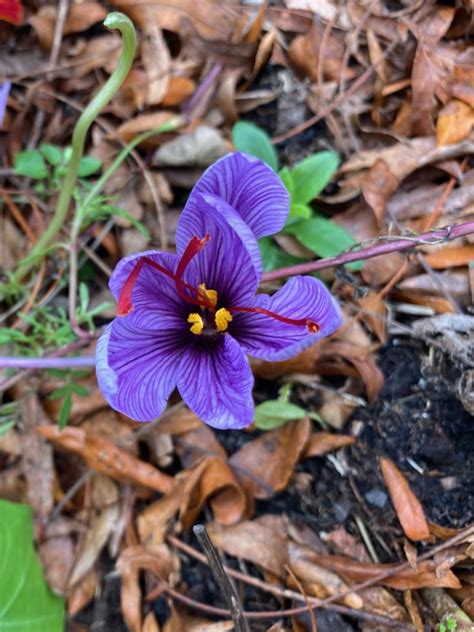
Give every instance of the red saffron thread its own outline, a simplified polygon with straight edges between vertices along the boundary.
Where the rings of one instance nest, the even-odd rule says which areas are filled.
[[[311,333],[317,333],[320,328],[316,322],[306,318],[302,319],[294,319],[283,316],[264,308],[235,306],[227,308],[229,312],[234,313],[232,312],[255,313],[267,316],[284,323],[297,326],[306,326]]]

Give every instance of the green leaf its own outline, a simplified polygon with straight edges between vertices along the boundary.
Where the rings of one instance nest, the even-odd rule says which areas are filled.
[[[87,177],[99,171],[102,165],[102,161],[89,156],[85,156],[81,158],[79,163],[78,174],[77,174],[79,178]]]
[[[232,139],[234,147],[239,151],[255,156],[263,161],[275,171],[278,169],[278,156],[269,136],[265,131],[253,124],[245,121],[239,121],[234,126],[232,130]]]
[[[0,500],[0,558],[2,566],[0,576],[0,632],[65,632],[65,611],[64,600],[54,595],[50,590],[44,578],[42,567],[38,561],[33,545],[33,531],[32,510],[30,506]]]
[[[40,152],[35,150],[25,150],[15,155],[14,164],[14,168],[17,174],[39,180],[47,178],[49,173],[44,159]]]
[[[67,425],[72,407],[72,394],[70,390],[65,396],[61,404],[58,415],[58,424],[60,429],[64,429]]]
[[[301,407],[291,403],[278,400],[270,400],[256,406],[255,411],[254,423],[257,428],[263,430],[270,430],[281,426],[290,421],[300,419],[306,415],[306,411]]]
[[[307,248],[316,254],[321,257],[330,257],[335,256],[352,247],[356,242],[352,236],[345,229],[329,219],[321,216],[314,217],[291,225],[285,228],[285,232],[294,236]],[[352,269],[361,269],[361,262],[354,263],[347,266]]]
[[[44,157],[51,165],[56,166],[61,163],[63,158],[63,154],[62,150],[58,146],[46,143],[42,143],[39,148],[40,152]]]
[[[283,167],[278,173],[279,176],[283,183],[287,189],[291,197],[294,187],[291,172],[289,168],[287,167]]]
[[[338,156],[335,152],[327,151],[322,151],[308,157],[297,164],[291,171],[293,188],[291,204],[307,204],[317,196],[326,186],[337,170],[339,162]]]
[[[295,220],[308,219],[312,217],[313,213],[312,209],[306,204],[296,203],[291,203],[289,216],[287,221],[287,225],[289,225],[295,221]]]
[[[88,286],[84,283],[80,283],[79,289],[80,303],[80,308],[82,312],[86,312],[89,304],[89,299],[90,301]]]
[[[304,262],[305,260],[301,258],[293,256],[283,251],[279,247],[271,237],[264,237],[259,240],[259,245],[263,263],[263,270],[267,272],[279,268],[289,266],[295,264]]]

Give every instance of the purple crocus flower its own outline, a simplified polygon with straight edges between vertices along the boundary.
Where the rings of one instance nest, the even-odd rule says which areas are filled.
[[[340,309],[322,282],[312,277],[292,277],[275,295],[256,294],[262,272],[262,264],[257,238],[277,232],[285,225],[289,207],[288,194],[280,179],[261,161],[239,152],[224,157],[206,171],[192,191],[178,223],[176,235],[177,255],[151,250],[129,256],[119,262],[110,280],[110,289],[118,302],[117,317],[108,325],[97,345],[97,378],[104,396],[113,408],[138,421],[150,421],[162,413],[173,390],[177,387],[185,403],[207,424],[220,429],[241,428],[252,422],[254,413],[252,390],[254,380],[246,355],[273,361],[288,359],[320,339],[333,333],[341,324]]]

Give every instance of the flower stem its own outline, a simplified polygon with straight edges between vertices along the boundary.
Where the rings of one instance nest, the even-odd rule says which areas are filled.
[[[51,243],[64,223],[66,218],[76,181],[80,161],[83,155],[86,136],[90,127],[100,112],[110,101],[122,85],[131,67],[134,58],[136,47],[136,34],[133,24],[129,18],[120,12],[112,12],[104,19],[104,24],[107,28],[119,30],[122,37],[123,45],[119,63],[103,87],[85,109],[77,121],[72,138],[72,153],[62,185],[54,216],[46,229],[36,243],[27,258],[19,266],[15,274],[15,278],[18,282],[23,279],[37,259],[41,256]]]
[[[288,277],[305,274],[319,270],[325,269],[395,252],[400,252],[412,248],[417,245],[437,245],[448,242],[463,236],[474,233],[474,221],[445,227],[410,237],[381,237],[387,243],[381,243],[354,251],[347,252],[334,257],[318,260],[277,269],[263,274],[262,281],[266,282]]]
[[[0,357],[0,369],[12,368],[23,369],[68,369],[90,367],[95,367],[95,356],[83,356],[62,358],[56,357],[41,357],[37,358],[25,357],[5,356],[7,357]]]

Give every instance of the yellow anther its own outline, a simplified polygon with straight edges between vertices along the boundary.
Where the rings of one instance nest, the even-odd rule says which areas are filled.
[[[207,299],[212,306],[214,308],[217,304],[218,296],[216,290],[208,289],[206,289],[206,287],[204,283],[202,283],[198,285],[199,293],[202,297]]]
[[[199,314],[195,313],[190,313],[186,321],[191,324],[190,330],[193,334],[197,335],[201,335],[204,325],[204,323],[202,318]]]
[[[215,312],[215,321],[216,327],[218,331],[223,332],[227,330],[229,324],[233,319],[232,315],[226,308],[221,308]]]

